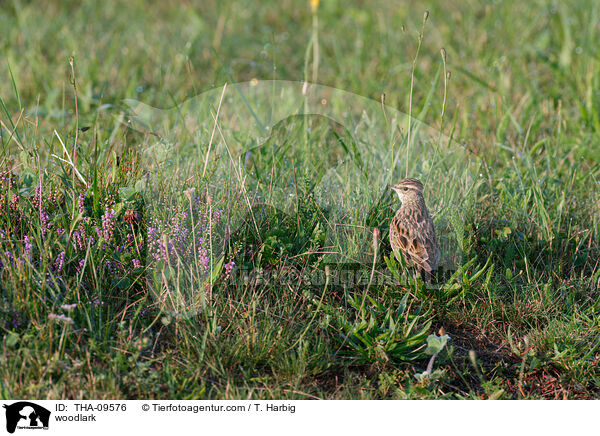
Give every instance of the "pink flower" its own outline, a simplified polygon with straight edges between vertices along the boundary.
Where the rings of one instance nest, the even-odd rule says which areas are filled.
[[[225,280],[229,279],[230,276],[233,269],[235,265],[235,263],[234,261],[230,261],[224,265],[225,271]]]
[[[80,273],[85,264],[85,257],[84,259],[80,259],[77,265],[75,266],[77,273]]]
[[[114,236],[114,228],[115,224],[114,223],[115,219],[114,210],[110,209],[111,210],[107,209],[104,214],[101,218],[102,222],[102,227],[101,234],[107,244],[113,242]]]
[[[30,258],[32,250],[33,246],[30,242],[30,240],[28,236],[25,236],[24,239],[24,250],[26,257]]]
[[[81,193],[78,198],[77,205],[78,203],[79,212],[83,215],[85,215],[85,203],[86,195],[85,193]]]
[[[54,263],[54,267],[56,268],[57,272],[61,272],[64,266],[65,257],[65,253],[63,250],[57,257],[57,258]]]
[[[42,196],[42,187],[40,186],[36,186],[35,189],[35,194],[32,201],[34,208],[36,208],[36,209],[40,207]]]

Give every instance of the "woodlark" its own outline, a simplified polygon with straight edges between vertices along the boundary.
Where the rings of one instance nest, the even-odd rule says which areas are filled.
[[[440,257],[440,253],[437,244],[434,226],[424,200],[422,183],[418,180],[413,178],[408,178],[399,181],[396,186],[390,186],[398,195],[402,204],[391,222],[389,235],[391,246],[397,259],[400,251],[408,266],[415,266],[420,273],[424,282],[430,282],[432,273],[437,267]]]

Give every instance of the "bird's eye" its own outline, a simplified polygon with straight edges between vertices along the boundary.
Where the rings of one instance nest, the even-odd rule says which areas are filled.
[[[406,187],[403,188],[404,191],[408,191],[408,188]]]

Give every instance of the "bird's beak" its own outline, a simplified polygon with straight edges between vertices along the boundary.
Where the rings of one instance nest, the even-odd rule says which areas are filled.
[[[396,187],[393,185],[388,184],[388,186],[387,184],[388,189],[392,189],[392,190],[396,191]]]

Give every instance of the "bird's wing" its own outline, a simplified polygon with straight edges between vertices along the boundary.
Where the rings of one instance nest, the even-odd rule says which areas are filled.
[[[421,235],[422,241],[424,248],[427,252],[427,264],[430,269],[436,269],[440,256],[440,252],[438,248],[436,238],[435,231],[432,220],[428,217],[426,219],[418,223],[419,233]]]
[[[398,215],[394,217],[392,224],[397,231],[393,236],[394,240],[393,248],[401,250],[403,254],[409,258],[408,260],[418,265],[426,271],[430,272],[432,268],[429,261],[430,255],[427,248],[427,244],[420,231],[420,223],[412,223]]]

